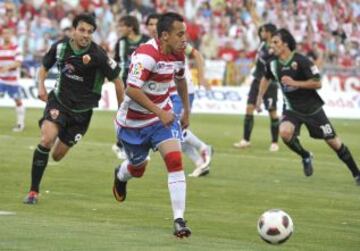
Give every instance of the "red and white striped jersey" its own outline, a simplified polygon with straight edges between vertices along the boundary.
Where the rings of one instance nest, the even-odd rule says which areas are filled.
[[[20,49],[17,45],[12,45],[5,47],[1,45],[0,46],[0,68],[5,67],[9,65],[15,63],[13,62],[18,61],[22,62],[23,60]],[[20,72],[20,67],[9,70],[9,71],[5,72],[0,72],[0,82],[3,83],[10,85],[17,85],[18,83],[18,79]]]
[[[160,50],[159,40],[152,39],[140,46],[133,54],[131,59],[131,63],[127,80],[127,85],[136,88],[140,88],[150,100],[162,109],[167,111],[172,109],[172,105],[169,96],[170,83],[174,81],[174,78],[181,79],[185,78],[184,69],[185,54],[162,54]],[[157,115],[144,108],[129,97],[125,95],[125,99],[118,111],[116,120],[119,125],[123,127],[134,128],[142,128],[159,121]]]

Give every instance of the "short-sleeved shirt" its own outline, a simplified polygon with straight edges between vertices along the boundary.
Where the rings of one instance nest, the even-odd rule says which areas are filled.
[[[101,91],[105,78],[111,81],[118,77],[120,70],[116,62],[107,56],[105,51],[99,46],[93,42],[85,49],[81,50],[76,50],[72,48],[69,39],[64,39],[54,43],[46,54],[43,59],[43,66],[48,70],[56,63],[59,71],[54,92],[57,99],[64,107],[72,111],[77,112],[86,111],[98,106],[98,102],[101,96]]]
[[[134,52],[132,56],[127,85],[132,87],[141,89],[150,100],[163,110],[168,111],[172,109],[171,102],[169,98],[169,92],[170,84],[173,82],[174,78],[181,79],[185,78],[184,71],[185,53],[175,54],[162,54],[160,50],[160,45],[158,40],[152,39],[146,43],[142,45]],[[125,96],[125,99],[117,113],[117,122],[121,127],[136,128],[142,128],[155,123],[160,120],[157,115],[146,109],[133,100],[129,96]]]
[[[266,64],[272,59],[274,59],[274,55],[271,52],[267,43],[263,41],[260,45],[257,51],[256,57],[256,61],[254,70],[252,74],[255,79],[260,80],[264,76],[265,72]]]
[[[277,58],[274,59],[266,64],[265,78],[275,80],[279,83],[284,97],[284,110],[288,110],[302,114],[312,114],[320,110],[324,103],[318,93],[315,89],[307,89],[287,86],[280,82],[283,76],[288,76],[297,81],[305,81],[313,79],[320,80],[320,76],[318,68],[306,57],[294,51],[290,58],[287,62],[283,62]]]
[[[0,68],[5,67],[14,63],[15,62],[22,62],[23,60],[20,49],[17,45],[13,44],[10,45],[6,47],[0,45]],[[8,71],[0,73],[0,83],[2,83],[8,85],[18,85],[18,78],[20,74],[20,67],[16,67],[18,68],[11,69]]]

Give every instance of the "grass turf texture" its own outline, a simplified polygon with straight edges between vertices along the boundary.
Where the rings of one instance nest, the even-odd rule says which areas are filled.
[[[191,128],[200,137],[215,147],[215,152],[210,175],[202,178],[187,178],[187,205],[186,218],[193,233],[190,239],[179,240],[172,236],[172,214],[169,199],[166,170],[157,152],[153,154],[150,165],[142,179],[129,181],[127,201],[119,205],[112,196],[113,169],[119,163],[110,147],[114,143],[113,112],[95,112],[88,134],[59,164],[50,160],[43,179],[39,204],[34,206],[24,205],[22,200],[29,188],[30,169],[33,150],[39,142],[39,129],[36,123],[43,110],[31,109],[27,110],[26,127],[24,133],[13,133],[11,129],[15,121],[13,109],[1,108],[0,129],[0,211],[15,211],[16,215],[0,215],[0,250],[139,250],[276,250],[294,250],[319,251],[360,250],[360,187],[356,187],[348,169],[324,142],[310,139],[306,130],[302,131],[301,141],[305,147],[314,153],[314,175],[308,179],[304,177],[300,159],[281,143],[279,152],[273,154],[268,151],[270,135],[268,118],[256,116],[251,149],[241,150],[232,148],[232,143],[241,137],[243,118],[238,116],[192,115]],[[265,243],[257,235],[256,224],[259,216],[269,208],[280,208],[288,212],[294,221],[295,232],[288,242],[277,247]],[[358,163],[360,150],[360,120],[332,120],[337,132],[349,147]],[[185,158],[186,174],[194,170],[189,160]]]

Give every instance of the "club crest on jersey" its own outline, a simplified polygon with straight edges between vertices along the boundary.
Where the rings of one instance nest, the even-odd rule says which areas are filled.
[[[291,67],[293,70],[297,70],[298,68],[298,66],[297,61],[296,63],[295,61],[291,63]]]
[[[137,63],[133,65],[131,71],[131,75],[135,76],[136,77],[140,77],[144,67],[143,66],[141,63]]]
[[[55,109],[51,109],[50,111],[50,115],[53,120],[54,118],[54,120],[58,118],[59,114],[59,110]]]
[[[85,65],[89,63],[91,60],[91,58],[89,54],[87,54],[82,57],[83,64],[85,64]]]

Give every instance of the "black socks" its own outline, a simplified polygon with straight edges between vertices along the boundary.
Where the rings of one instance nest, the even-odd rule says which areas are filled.
[[[359,175],[360,175],[359,169],[358,168],[353,158],[351,153],[347,147],[343,144],[342,144],[340,148],[341,149],[336,150],[336,152],[339,158],[346,164],[348,168],[351,172],[354,178],[355,177]]]
[[[49,154],[50,149],[48,149],[44,147],[39,144],[35,150],[33,156],[32,168],[31,173],[31,191],[39,192],[39,188],[42,176],[46,167],[48,162]]]

